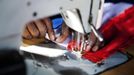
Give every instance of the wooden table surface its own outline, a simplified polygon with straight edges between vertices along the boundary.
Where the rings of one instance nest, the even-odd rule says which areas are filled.
[[[134,75],[134,57],[131,59],[131,60],[126,63],[112,69],[102,73],[99,75]],[[23,40],[23,42],[30,44],[37,44],[41,42],[41,41],[45,39],[34,39],[31,41],[27,40]],[[131,46],[126,49],[127,52],[134,56],[134,49],[134,45]]]
[[[134,75],[134,58],[131,59],[131,60],[126,63],[121,65],[117,67],[107,71],[99,75]],[[125,50],[129,51],[127,52],[133,55],[134,57],[134,45],[131,46]]]

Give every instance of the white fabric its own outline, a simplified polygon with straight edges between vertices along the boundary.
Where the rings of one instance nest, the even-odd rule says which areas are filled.
[[[110,3],[105,3],[104,6],[104,10],[103,15],[102,24],[106,23],[107,21],[113,17],[118,15],[128,8],[132,6],[132,4],[121,2],[116,4]]]

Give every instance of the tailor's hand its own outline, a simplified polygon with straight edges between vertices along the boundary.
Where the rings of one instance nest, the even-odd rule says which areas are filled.
[[[100,42],[93,32],[91,32],[89,38],[88,37],[88,41],[89,39],[88,44],[86,48],[87,51],[91,51],[95,52],[96,51],[102,47],[104,46],[104,42]]]
[[[26,24],[26,28],[25,28],[22,36],[24,39],[28,39],[29,40],[35,38],[45,38],[47,33],[48,33],[49,39],[53,41],[60,42],[61,43],[62,42],[68,37],[69,33],[69,29],[65,24],[64,22],[62,25],[62,31],[60,36],[58,37],[56,37],[53,29],[52,28],[52,23],[50,19],[51,18],[43,18],[45,19],[41,19],[34,21],[30,22]]]

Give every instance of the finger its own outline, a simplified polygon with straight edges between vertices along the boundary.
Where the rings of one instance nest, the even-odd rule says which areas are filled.
[[[92,51],[95,52],[100,48],[100,44],[101,44],[99,40],[98,39],[92,48]]]
[[[87,46],[86,50],[91,50],[93,46],[96,42],[97,39],[94,33],[92,32],[91,31],[88,41],[89,39],[89,42]]]
[[[23,38],[26,39],[31,39],[32,37],[27,28],[27,26],[24,30],[23,34],[22,35]]]
[[[34,21],[34,22],[39,31],[40,36],[39,34],[40,37],[45,37],[47,29],[46,28],[46,27],[41,20],[38,20]]]
[[[33,22],[29,22],[31,23],[27,24],[28,31],[30,32],[33,38],[35,38],[39,36],[39,32],[37,28],[34,24]]]
[[[53,29],[52,28],[52,23],[50,19],[49,18],[44,18],[46,19],[43,19],[44,24],[45,23],[48,33],[48,37],[49,35],[50,40],[54,41],[55,39],[55,34]]]
[[[66,40],[66,39],[69,35],[69,26],[68,28],[64,22],[62,25],[62,30],[61,35],[56,39],[57,40],[55,41],[60,43]]]

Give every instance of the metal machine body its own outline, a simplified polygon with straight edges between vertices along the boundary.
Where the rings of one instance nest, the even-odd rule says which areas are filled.
[[[29,21],[45,17],[47,17],[58,14],[62,13],[65,17],[67,15],[66,12],[74,10],[74,9],[78,9],[80,14],[80,16],[81,18],[78,17],[78,20],[79,18],[81,22],[78,22],[82,24],[80,25],[74,25],[73,23],[69,25],[68,26],[77,31],[83,33],[89,33],[91,30],[90,26],[88,22],[90,14],[91,8],[91,3],[92,5],[92,24],[95,25],[96,25],[98,16],[98,13],[101,2],[102,1],[103,4],[104,0],[84,0],[85,1],[81,0],[37,0],[39,1],[35,0],[11,0],[13,1],[5,0],[1,0],[0,3],[0,11],[1,9],[0,18],[0,27],[1,25],[0,34],[1,35],[0,38],[1,42],[0,43],[0,47],[4,47],[19,48],[21,44],[21,35],[24,28],[25,23],[29,22]],[[67,21],[65,19],[65,22],[69,22],[72,20],[70,16],[69,18],[71,20]],[[76,30],[76,27],[80,27],[78,28]],[[78,14],[77,12],[76,14]],[[76,16],[75,14],[74,16]],[[80,30],[82,31],[79,31]]]

